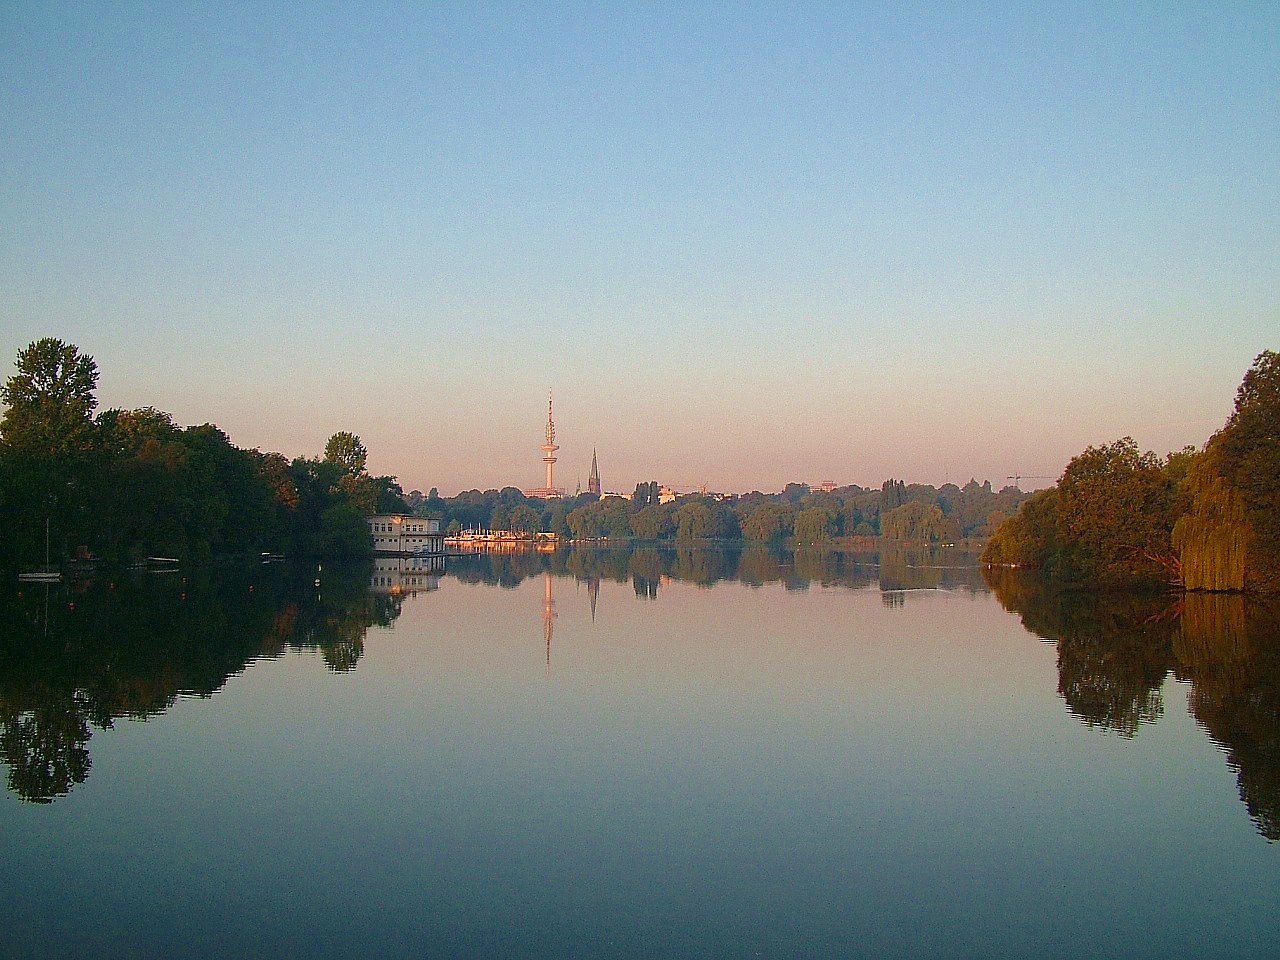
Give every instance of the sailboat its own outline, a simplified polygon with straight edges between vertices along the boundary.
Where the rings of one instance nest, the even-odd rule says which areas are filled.
[[[53,569],[50,560],[49,518],[46,514],[46,557],[44,567],[39,571],[19,573],[18,577],[20,581],[33,582],[59,582],[62,578],[61,572]]]

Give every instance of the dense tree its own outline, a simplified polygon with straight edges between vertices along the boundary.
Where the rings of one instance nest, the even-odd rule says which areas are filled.
[[[659,503],[659,483],[655,482],[642,482],[637,484],[631,500],[637,510]]]
[[[547,511],[545,516],[544,529],[562,538],[570,536],[570,530],[567,523],[567,511],[562,503],[558,501]]]
[[[929,541],[934,542],[944,538],[948,530],[942,510],[936,505],[924,503],[918,500],[911,500],[884,513],[880,520],[881,535],[893,539]]]
[[[1222,476],[1221,447],[1211,444],[1189,469],[1183,485],[1190,498],[1189,509],[1176,521],[1170,541],[1178,556],[1183,584],[1189,589],[1217,591],[1241,590],[1245,588],[1252,528],[1244,498],[1239,490]]]
[[[1036,568],[1049,568],[1060,551],[1057,512],[1058,491],[1055,486],[1037,492],[1025,501],[1017,514],[999,524],[980,557],[981,561],[988,564],[1025,566]]]
[[[906,499],[906,483],[891,478],[883,483],[881,494],[881,512],[886,512],[903,504]]]
[[[92,357],[80,354],[77,347],[55,338],[44,338],[32,343],[18,353],[16,361],[17,370],[0,389],[0,398],[8,407],[0,424],[0,440],[14,454],[48,459],[64,457],[81,452],[88,447],[93,413],[97,405],[95,393],[99,371]]]
[[[536,532],[541,525],[541,515],[526,504],[518,504],[510,510],[509,529],[527,534]]]
[[[666,506],[654,502],[644,507],[630,517],[630,521],[633,534],[637,537],[643,539],[659,539],[667,536],[674,532],[674,523],[671,517],[671,511]]]
[[[1174,513],[1176,488],[1164,470],[1164,464],[1155,453],[1141,452],[1132,438],[1127,437],[1108,445],[1088,448],[1069,463],[1058,485],[1058,514],[1064,575],[1113,587],[1129,583],[1161,583],[1168,579],[1168,565],[1172,558],[1171,533],[1176,517]]]
[[[1202,456],[1188,471],[1186,485],[1191,501],[1186,514],[1178,521],[1174,537],[1187,587],[1212,590],[1243,589],[1280,593],[1280,354],[1267,350],[1257,357],[1238,389],[1234,409],[1225,426],[1210,439]]]
[[[691,502],[680,506],[672,515],[676,526],[676,539],[682,541],[713,538],[719,534],[712,509],[701,503]]]
[[[1280,593],[1280,353],[1266,351],[1259,355],[1241,383],[1233,412],[1217,441],[1221,457],[1221,473],[1241,495],[1251,529],[1247,579],[1247,587]]]
[[[783,501],[793,504],[799,503],[810,491],[809,485],[802,483],[787,483],[785,486],[781,496]]]
[[[365,472],[367,457],[367,451],[359,437],[350,432],[342,431],[332,434],[326,443],[323,457],[325,461],[339,466],[347,475],[358,476]]]
[[[761,503],[751,513],[742,526],[744,536],[752,540],[766,542],[780,539],[789,533],[789,513],[777,503]]]
[[[794,533],[797,543],[805,543],[810,544],[828,541],[832,533],[833,517],[829,511],[821,507],[809,507],[797,513],[794,529]]]
[[[490,514],[489,520],[487,524],[488,528],[492,530],[505,530],[509,529],[510,521],[509,512],[505,504],[499,503],[494,506]]]

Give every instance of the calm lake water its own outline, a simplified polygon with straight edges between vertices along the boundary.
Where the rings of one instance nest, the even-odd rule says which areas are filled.
[[[447,559],[444,571],[354,570],[294,571],[282,566],[129,577],[0,591],[0,740],[8,790],[0,802],[0,856],[9,879],[0,907],[0,957],[1273,957],[1280,949],[1280,623],[1274,610],[1236,598],[1110,598],[1060,594],[1025,576],[985,577],[963,553],[779,554],[752,550],[583,550]]]

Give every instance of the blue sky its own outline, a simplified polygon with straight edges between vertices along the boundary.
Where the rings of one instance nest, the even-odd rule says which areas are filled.
[[[99,361],[102,406],[159,406],[184,423],[216,422],[240,445],[314,456],[334,430],[355,430],[368,444],[371,468],[423,489],[538,485],[546,388],[556,389],[561,483],[572,487],[597,447],[607,488],[649,479],[732,490],[777,489],[789,480],[877,483],[890,476],[925,482],[1056,474],[1082,447],[1128,435],[1161,452],[1204,440],[1227,416],[1238,382],[1257,352],[1280,345],[1280,6],[1271,3],[1035,4],[209,4],[176,11],[173,5],[10,4],[0,11],[0,344],[9,356],[40,335],[71,339]]]

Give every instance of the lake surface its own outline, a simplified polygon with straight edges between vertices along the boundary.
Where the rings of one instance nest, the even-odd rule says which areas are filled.
[[[0,907],[0,957],[1262,957],[1280,954],[1280,629],[1275,610],[1237,598],[1102,598],[1056,593],[1030,577],[984,574],[962,553],[784,553],[750,550],[583,550],[451,558],[439,569],[290,570],[282,565],[4,588],[0,642],[0,743],[8,790],[0,800],[0,855],[9,879]]]

